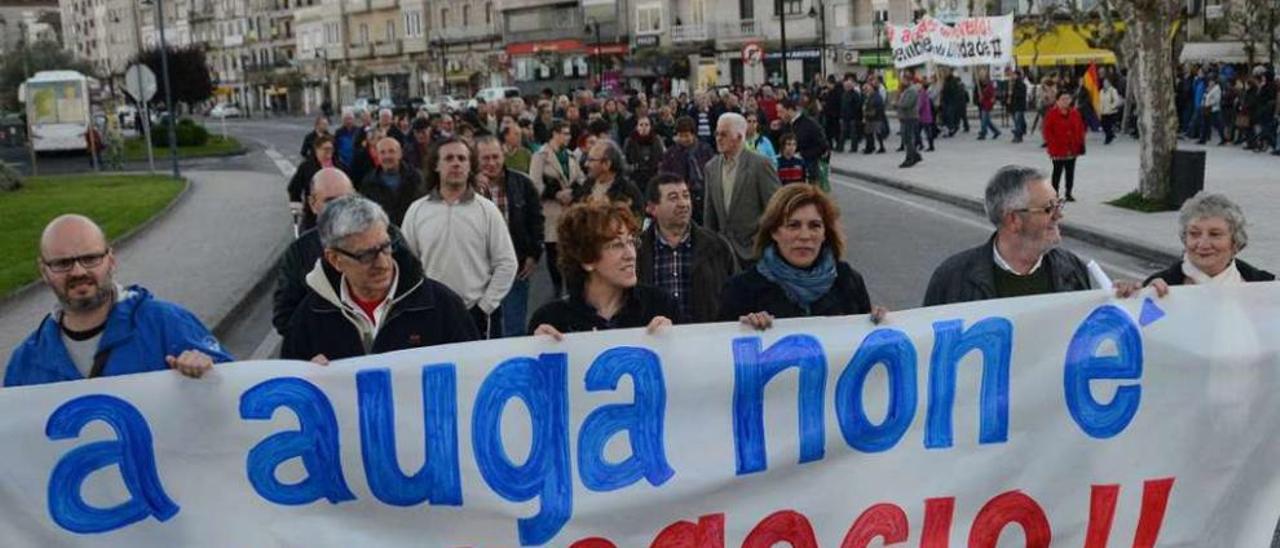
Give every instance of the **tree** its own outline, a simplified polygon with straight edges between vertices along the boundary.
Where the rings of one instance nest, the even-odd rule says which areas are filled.
[[[1180,33],[1185,16],[1183,0],[1111,0],[1126,25],[1127,43],[1131,48],[1130,85],[1136,85],[1135,95],[1141,107],[1137,113],[1137,120],[1140,133],[1139,146],[1139,191],[1144,199],[1163,203],[1169,194],[1173,155],[1177,144],[1178,120],[1175,104],[1174,60],[1178,49],[1175,38]]]
[[[47,41],[35,43],[29,47],[20,42],[12,54],[4,56],[0,61],[0,110],[17,110],[19,105],[17,94],[19,85],[32,75],[40,71],[51,70],[73,70],[92,77],[98,76],[92,63],[76,57],[56,43]]]
[[[1225,34],[1236,38],[1242,42],[1249,64],[1253,65],[1261,58],[1269,55],[1272,41],[1274,37],[1274,22],[1277,9],[1270,0],[1234,0],[1225,4],[1223,12],[1223,19]]]
[[[205,52],[201,46],[194,45],[180,48],[169,47],[166,52],[168,57],[169,71],[173,83],[171,88],[172,98],[176,103],[185,103],[190,110],[195,104],[208,100],[213,95],[213,86]],[[138,54],[132,62],[145,64],[156,74],[158,91],[150,103],[161,106],[165,101],[164,92],[164,73],[162,69],[160,49],[154,46]]]

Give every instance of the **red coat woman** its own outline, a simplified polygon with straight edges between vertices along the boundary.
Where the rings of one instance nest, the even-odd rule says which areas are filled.
[[[1058,93],[1056,103],[1046,112],[1043,127],[1043,134],[1046,144],[1047,151],[1053,163],[1052,182],[1053,187],[1057,193],[1062,174],[1066,173],[1066,201],[1075,201],[1073,194],[1075,164],[1076,158],[1085,154],[1085,127],[1080,112],[1073,107],[1071,93],[1063,91]]]

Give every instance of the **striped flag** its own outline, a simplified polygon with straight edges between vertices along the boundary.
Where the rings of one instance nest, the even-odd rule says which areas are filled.
[[[1082,86],[1088,91],[1091,105],[1094,113],[1100,114],[1100,96],[1101,82],[1096,63],[1092,62],[1089,65],[1082,81]]]

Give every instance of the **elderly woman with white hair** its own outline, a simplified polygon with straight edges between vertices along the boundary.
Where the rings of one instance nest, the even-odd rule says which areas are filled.
[[[1204,285],[1216,285],[1275,280],[1275,275],[1255,267],[1236,257],[1248,244],[1245,217],[1242,208],[1222,194],[1207,194],[1202,192],[1186,202],[1181,209],[1179,217],[1180,229],[1179,236],[1184,246],[1183,258],[1166,269],[1149,277],[1143,284],[1155,287],[1159,295],[1165,294],[1169,286],[1189,284]]]

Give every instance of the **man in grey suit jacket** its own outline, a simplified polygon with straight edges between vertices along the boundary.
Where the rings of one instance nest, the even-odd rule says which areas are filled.
[[[748,123],[739,113],[725,113],[718,120],[715,137],[719,154],[707,163],[705,170],[706,191],[705,208],[705,227],[722,235],[729,241],[741,265],[754,262],[753,243],[759,219],[772,195],[780,186],[778,175],[769,159],[743,147]]]

